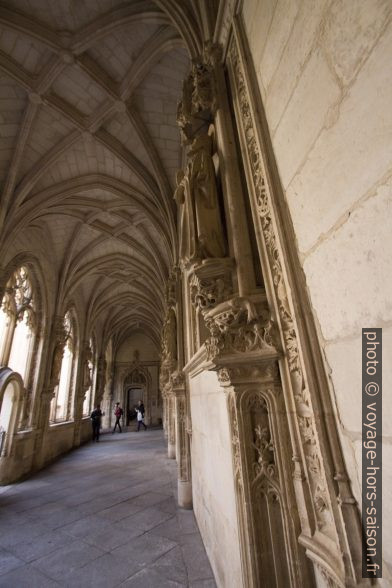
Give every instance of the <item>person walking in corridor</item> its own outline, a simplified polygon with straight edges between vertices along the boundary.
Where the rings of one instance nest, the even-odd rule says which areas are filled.
[[[138,405],[135,409],[137,413],[137,423],[138,421],[137,433],[140,429],[140,425],[142,424],[144,428],[145,431],[147,428],[144,422],[144,416],[145,412],[144,405],[142,401],[143,400],[139,400]]]
[[[120,402],[116,402],[116,404],[114,412],[116,419],[113,431],[112,430],[113,435],[116,431],[117,425],[119,429],[119,433],[122,433],[122,429],[121,427],[120,420],[123,414],[123,410],[120,406]]]
[[[92,430],[93,433],[92,440],[98,442],[99,440],[100,431],[101,425],[101,419],[103,415],[103,414],[100,408],[100,405],[98,404],[91,414]]]

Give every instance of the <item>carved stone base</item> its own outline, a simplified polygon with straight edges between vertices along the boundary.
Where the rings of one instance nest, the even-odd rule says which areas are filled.
[[[182,508],[189,510],[193,508],[192,485],[191,481],[184,481],[178,480],[178,505]]]
[[[172,442],[168,441],[168,458],[171,459],[176,459],[176,448],[175,443],[170,443]]]

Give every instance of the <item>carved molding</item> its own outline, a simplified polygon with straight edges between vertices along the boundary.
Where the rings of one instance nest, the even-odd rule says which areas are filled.
[[[279,234],[276,227],[275,211],[271,199],[269,177],[265,171],[264,155],[259,140],[259,132],[254,118],[255,114],[249,93],[245,67],[241,54],[240,33],[237,27],[230,43],[227,63],[235,97],[235,108],[242,149],[248,163],[247,170],[249,183],[252,187],[250,192],[260,229],[259,233],[267,259],[271,279],[270,283],[274,292],[282,337],[283,353],[286,358],[291,387],[286,388],[285,394],[288,417],[291,422],[294,457],[294,476],[298,508],[300,512],[303,535],[307,535],[311,540],[307,544],[308,553],[317,552],[316,545],[312,546],[312,539],[316,534],[323,537],[324,557],[327,561],[332,552],[336,562],[336,574],[342,578],[352,577],[352,569],[347,553],[347,561],[343,556],[345,531],[336,508],[338,504],[333,486],[327,481],[331,479],[330,470],[331,464],[327,462],[328,456],[321,448],[320,438],[323,434],[315,417],[317,403],[310,388],[307,371],[302,357],[297,328],[292,309],[291,295],[285,271],[285,261],[282,253]],[[353,518],[346,520],[353,530]],[[295,411],[291,409],[294,401]]]
[[[249,162],[250,163],[259,218],[273,276],[273,282],[277,299],[286,353],[288,358],[289,368],[295,383],[294,394],[298,415],[298,425],[302,441],[302,447],[305,455],[306,465],[312,492],[314,509],[316,514],[317,524],[320,530],[331,525],[332,521],[330,513],[331,507],[326,487],[325,473],[322,467],[322,459],[319,447],[310,394],[305,384],[299,351],[296,331],[288,297],[288,292],[283,273],[281,255],[273,220],[273,213],[267,186],[261,153],[256,136],[243,69],[236,43],[232,42],[230,49],[230,58],[233,69],[238,95],[238,100]]]

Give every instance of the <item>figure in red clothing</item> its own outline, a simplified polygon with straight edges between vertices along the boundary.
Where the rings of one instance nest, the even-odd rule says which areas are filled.
[[[113,435],[116,431],[117,425],[119,429],[119,433],[122,433],[122,429],[121,427],[120,420],[123,414],[123,410],[120,406],[120,402],[116,402],[116,404],[114,412],[116,419],[113,431],[112,430]]]

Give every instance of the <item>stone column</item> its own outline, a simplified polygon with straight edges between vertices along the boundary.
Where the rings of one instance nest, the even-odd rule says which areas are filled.
[[[83,416],[83,406],[88,389],[92,386],[92,376],[89,361],[91,364],[92,354],[89,341],[86,341],[83,346],[80,361],[81,368],[77,376],[76,391],[76,397],[74,405],[74,446],[79,446],[81,441],[81,424]]]
[[[96,386],[95,403],[97,404],[102,402],[103,397],[105,388],[106,376],[106,362],[105,358],[102,354],[98,359],[97,372],[97,381]]]
[[[34,453],[34,458],[33,465],[34,469],[40,469],[44,464],[43,448],[45,436],[49,426],[50,407],[52,399],[54,398],[54,388],[51,387],[45,388],[41,391],[39,409],[39,413],[38,426],[35,432]]]
[[[162,391],[162,423],[164,434],[165,439],[168,439],[168,434],[167,413],[167,402],[166,393]]]
[[[49,427],[50,409],[51,402],[55,395],[55,390],[59,383],[60,373],[65,344],[67,336],[64,325],[64,317],[59,316],[54,317],[52,333],[52,352],[49,356],[49,363],[48,384],[42,390],[39,403],[37,428],[34,447],[34,467],[38,469],[43,466],[44,458],[44,452],[43,447],[46,433]]]
[[[175,411],[175,398],[173,394],[172,390],[167,392],[167,420],[168,428],[167,426],[168,434],[168,458],[172,459],[176,459],[176,434]]]
[[[179,506],[186,509],[190,509],[193,507],[191,469],[190,448],[189,437],[187,429],[187,406],[185,380],[183,374],[178,372],[172,377],[172,386],[175,403],[175,429],[176,453],[178,468],[178,502]]]

